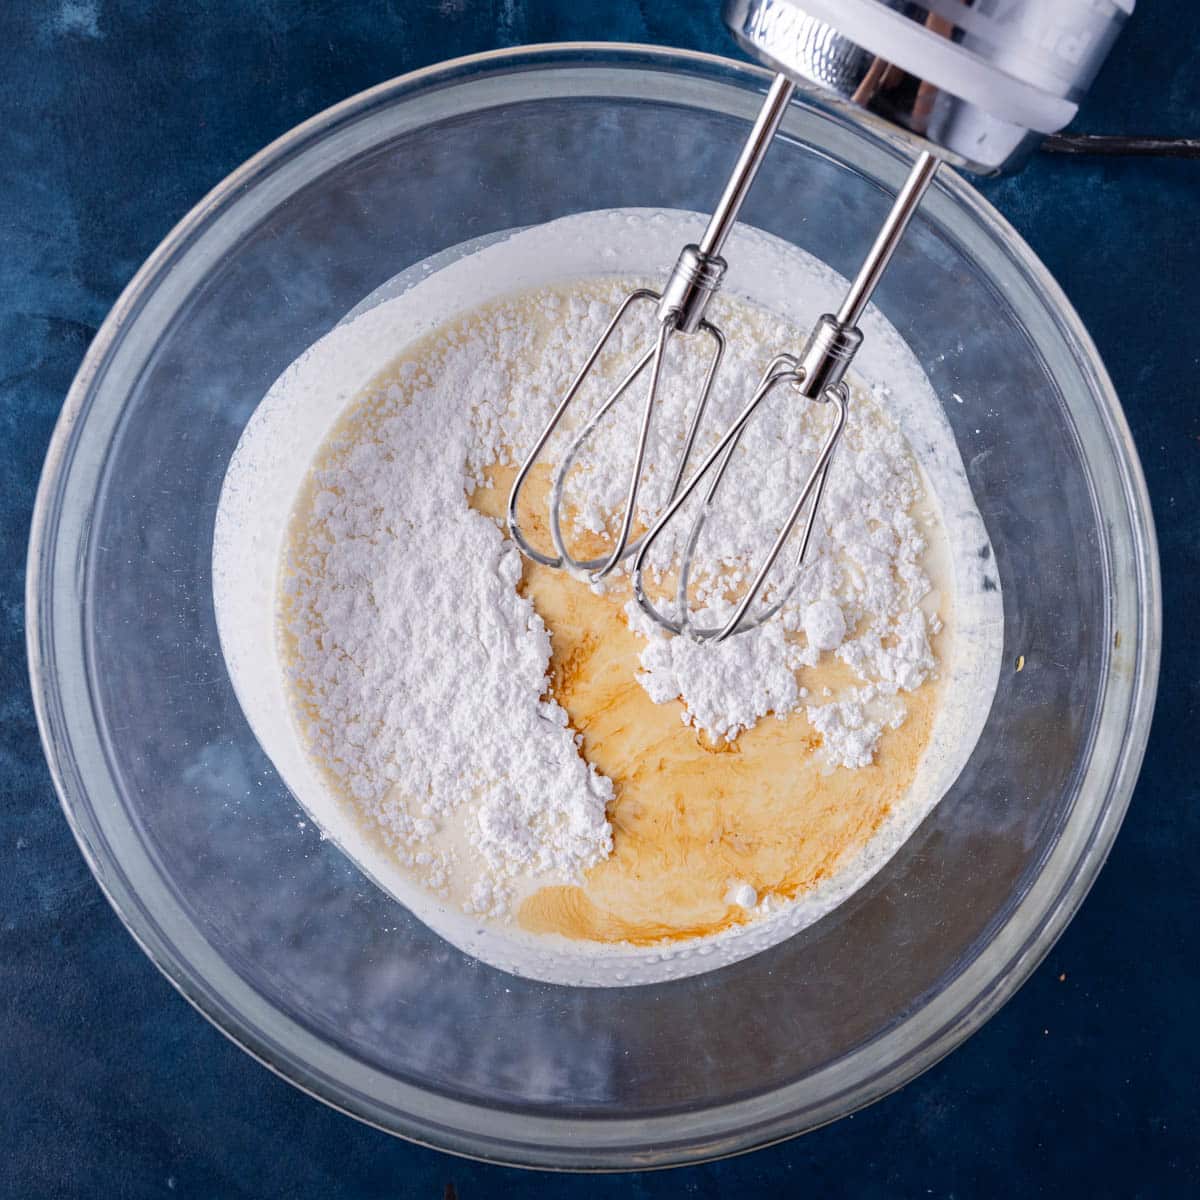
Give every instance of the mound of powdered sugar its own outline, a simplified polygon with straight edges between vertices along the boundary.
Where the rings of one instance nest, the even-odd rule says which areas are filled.
[[[517,593],[521,559],[496,524],[468,507],[467,497],[493,463],[511,463],[533,440],[629,283],[603,280],[490,304],[409,350],[389,381],[372,392],[327,445],[313,471],[311,502],[298,510],[282,587],[293,684],[307,744],[396,853],[428,886],[447,896],[468,879],[467,911],[499,916],[509,909],[516,880],[571,881],[610,852],[611,832],[604,815],[613,785],[585,764],[564,710],[548,695],[549,636],[531,604]],[[770,713],[782,717],[803,706],[832,764],[855,767],[870,762],[882,730],[905,719],[901,693],[919,686],[935,667],[921,601],[929,586],[921,565],[926,545],[911,511],[922,497],[921,478],[903,439],[866,397],[857,397],[831,472],[808,563],[781,619],[715,647],[663,635],[636,613],[629,623],[647,639],[639,679],[656,703],[681,702],[682,719],[715,739],[731,739]],[[735,488],[705,534],[705,553],[711,569],[745,569],[770,541],[820,446],[827,418],[818,405],[776,404],[747,430],[742,451],[755,486]],[[702,454],[745,401],[763,366],[764,346],[798,344],[800,333],[742,303],[724,301],[720,316],[730,344],[697,453]],[[568,490],[577,527],[603,532],[621,503],[635,405],[602,424]],[[664,497],[704,360],[683,355],[678,361],[652,433],[644,516]],[[859,681],[854,688],[817,699],[799,685],[796,671],[834,653]],[[616,379],[653,329],[648,311],[623,330],[613,359],[600,364],[594,394]],[[658,565],[666,567],[675,548],[665,538]],[[549,449],[561,453],[569,429]]]
[[[452,876],[468,874],[475,880],[466,906],[483,914],[500,914],[508,908],[511,881],[519,875],[571,881],[610,852],[611,832],[604,813],[613,785],[583,762],[564,710],[547,696],[550,641],[542,620],[517,591],[521,558],[492,521],[468,508],[467,450],[473,444],[471,404],[496,401],[509,385],[502,365],[515,354],[500,322],[484,322],[465,347],[443,337],[425,358],[432,371],[405,364],[400,379],[372,398],[369,415],[335,441],[314,475],[311,514],[291,547],[283,586],[293,670],[307,740],[323,764],[371,817],[398,856],[436,890],[446,893]],[[466,810],[465,845],[439,847],[435,836],[459,810]],[[477,858],[472,867],[457,860],[464,854]]]
[[[797,682],[796,671],[807,656],[801,647],[787,638],[782,622],[769,622],[756,630],[709,645],[684,637],[666,636],[632,601],[625,607],[630,626],[649,640],[640,658],[642,669],[638,680],[656,704],[682,699],[682,719],[716,740],[731,740],[770,713],[782,718],[795,709],[807,693]],[[697,620],[702,626],[719,624],[720,613],[705,610]]]

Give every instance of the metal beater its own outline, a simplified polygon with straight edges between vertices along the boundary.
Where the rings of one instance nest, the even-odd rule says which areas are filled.
[[[583,365],[518,474],[509,499],[508,530],[524,552],[540,563],[585,571],[600,580],[631,554],[634,595],[642,609],[662,627],[701,640],[718,641],[760,625],[778,612],[793,589],[808,550],[829,467],[845,424],[848,398],[845,375],[863,339],[857,323],[942,161],[990,175],[1017,165],[1043,137],[1068,125],[1136,0],[927,0],[916,6],[904,0],[727,0],[724,18],[741,46],[778,72],[700,245],[685,247],[662,293],[639,290],[625,299]],[[703,315],[726,270],[721,250],[798,84],[917,145],[917,158],[838,313],[822,315],[801,353],[773,357],[747,405],[681,489],[688,462],[723,353],[724,337]],[[819,452],[767,555],[727,620],[708,627],[697,626],[689,610],[689,590],[698,540],[744,430],[763,400],[785,385],[802,398],[832,406],[833,420]],[[590,561],[574,560],[565,548],[560,517],[565,477],[596,425],[649,365],[651,372],[619,536],[610,555]],[[659,335],[575,437],[558,468],[551,496],[551,530],[558,554],[547,557],[528,544],[517,521],[517,499],[529,472],[630,306],[642,300],[658,304]],[[676,332],[689,334],[707,332],[716,346],[688,429],[665,508],[640,539],[630,540],[666,343]],[[691,525],[679,565],[674,615],[661,611],[647,593],[644,578],[650,549],[707,477],[709,481]],[[789,578],[759,611],[750,612],[807,507]]]
[[[938,168],[939,160],[925,151],[919,157],[837,314],[823,314],[799,357],[781,353],[771,361],[749,402],[693,475],[640,540],[632,565],[633,592],[641,608],[662,627],[701,640],[721,641],[735,632],[746,632],[773,617],[786,602],[806,556],[832,456],[844,427],[849,396],[844,377],[864,337],[856,325]],[[698,627],[690,618],[688,592],[696,546],[731,458],[754,411],[781,386],[792,386],[800,397],[831,404],[835,416],[816,459],[765,560],[727,621],[716,626]],[[669,523],[675,518],[715,464],[716,470],[689,532],[679,571],[676,603],[680,615],[673,618],[655,606],[645,589],[645,571],[648,552]],[[759,595],[807,504],[808,510],[791,576],[793,583],[762,610],[749,617],[749,609]]]
[[[673,499],[682,480],[724,352],[725,338],[720,328],[704,318],[708,303],[719,288],[728,265],[720,255],[796,87],[782,74],[774,80],[700,243],[685,245],[661,293],[641,288],[625,297],[581,367],[518,472],[510,492],[507,509],[507,524],[511,537],[528,557],[545,565],[589,572],[596,581],[605,577],[640,543],[630,541],[645,461],[646,446],[662,380],[662,366],[666,348],[673,335],[706,334],[713,344],[712,356],[692,415],[668,496]],[[650,377],[640,421],[638,441],[619,532],[611,554],[591,560],[576,560],[567,549],[560,524],[565,478],[588,438],[609,411],[650,365]],[[649,302],[657,307],[658,331],[652,346],[644,352],[574,438],[558,465],[551,493],[550,526],[557,554],[550,557],[532,546],[521,531],[517,511],[519,496],[530,472],[626,314],[639,302]]]

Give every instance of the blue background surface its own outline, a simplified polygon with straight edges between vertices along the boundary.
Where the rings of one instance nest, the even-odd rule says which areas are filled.
[[[324,1108],[266,1072],[197,1016],[145,959],[107,906],[75,847],[50,785],[33,722],[23,651],[23,570],[27,529],[39,467],[66,389],[92,335],[139,263],[197,199],[249,155],[296,123],[361,88],[440,59],[515,43],[581,38],[653,41],[730,54],[715,0],[259,0],[5,0],[0,6],[0,934],[0,1196],[390,1197],[459,1195],[630,1196],[811,1194],[825,1196],[1111,1195],[1157,1197],[1200,1193],[1198,986],[1200,979],[1200,800],[1194,751],[1200,687],[1200,454],[1194,281],[1200,273],[1200,162],[1066,160],[1042,155],[1019,177],[984,187],[1062,283],[1099,345],[1127,410],[1148,476],[1162,552],[1166,633],[1159,705],[1143,776],[1111,860],[1075,922],[1020,994],[963,1048],[895,1096],[809,1137],[727,1162],[662,1174],[615,1178],[536,1175],[478,1165],[398,1142]],[[1144,0],[1076,128],[1107,133],[1200,134],[1200,7],[1191,0]]]

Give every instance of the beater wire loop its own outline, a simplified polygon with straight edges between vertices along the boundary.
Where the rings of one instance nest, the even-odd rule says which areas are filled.
[[[780,385],[802,386],[805,376],[794,355],[780,354],[770,362],[753,395],[732,425],[643,537],[632,564],[633,593],[640,608],[658,624],[677,634],[685,633],[694,640],[718,642],[761,625],[776,614],[794,590],[810,544],[818,508],[834,450],[846,420],[848,393],[844,382],[828,389],[819,401],[833,404],[835,418],[798,496],[783,523],[766,558],[728,620],[716,626],[697,627],[692,616],[689,594],[697,545],[733,455],[755,411]],[[679,564],[675,603],[677,615],[673,617],[663,612],[651,599],[644,584],[647,559],[653,545],[715,467],[715,472],[696,512]],[[789,580],[782,593],[761,611],[750,616],[750,611],[806,506],[808,510]]]

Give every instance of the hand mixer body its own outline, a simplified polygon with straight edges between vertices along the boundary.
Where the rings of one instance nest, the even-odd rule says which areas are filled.
[[[903,133],[953,165],[986,175],[1018,166],[1042,135],[1059,131],[1075,117],[1080,102],[1134,7],[1134,0],[924,0],[919,6],[904,0],[727,0],[723,16],[741,47],[826,102],[853,109],[857,116]]]
[[[631,554],[634,595],[645,613],[664,628],[702,640],[718,641],[760,625],[779,611],[791,587],[780,585],[757,611],[753,607],[794,530],[800,529],[791,588],[803,565],[824,485],[845,421],[845,374],[863,338],[856,325],[943,160],[982,174],[1015,168],[1040,137],[1068,124],[1136,0],[929,0],[916,5],[903,0],[726,0],[725,19],[740,45],[778,72],[701,243],[686,248],[662,293],[640,291],[627,298],[596,345],[519,472],[508,503],[508,528],[521,549],[539,562],[583,570],[600,579]],[[682,481],[724,349],[724,338],[703,314],[724,273],[723,246],[797,85],[869,122],[882,122],[917,145],[915,164],[837,313],[822,316],[800,354],[774,356],[747,405],[685,485]],[[701,628],[689,612],[688,586],[699,536],[747,424],[763,401],[785,385],[807,400],[830,403],[836,415],[829,433],[763,564],[752,572],[728,619]],[[650,377],[620,530],[611,553],[600,559],[578,562],[566,551],[561,524],[564,479],[597,424],[649,366]],[[559,465],[551,499],[551,526],[558,555],[548,556],[531,547],[520,530],[516,506],[522,485],[625,313],[638,299],[658,303],[659,336],[576,436]],[[631,540],[645,450],[669,338],[704,331],[716,344],[664,508],[640,539]],[[707,477],[709,486],[694,512],[679,570],[674,614],[663,611],[648,595],[644,578],[650,549]]]

